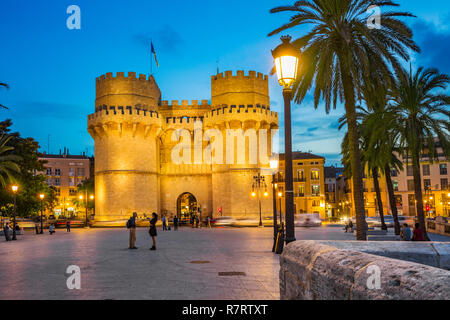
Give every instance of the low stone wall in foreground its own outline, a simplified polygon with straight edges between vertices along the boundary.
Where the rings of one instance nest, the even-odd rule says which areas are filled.
[[[324,245],[316,241],[296,241],[288,245],[280,258],[280,295],[283,300],[434,300],[450,300],[450,271],[416,263],[379,256],[353,250],[340,249],[335,246]]]

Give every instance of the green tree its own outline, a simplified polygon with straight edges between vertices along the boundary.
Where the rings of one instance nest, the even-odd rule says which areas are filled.
[[[368,27],[369,14],[367,13],[370,6],[375,5],[381,8],[388,7],[397,7],[398,5],[390,1],[352,0],[306,0],[296,2],[291,6],[283,6],[272,9],[271,13],[284,12],[294,12],[289,22],[271,32],[269,36],[276,34],[291,28],[308,24],[312,26],[311,30],[305,35],[296,40],[292,43],[302,50],[299,78],[294,87],[296,103],[302,102],[310,89],[314,84],[314,104],[316,109],[320,101],[325,101],[325,109],[328,113],[332,105],[335,109],[338,101],[345,102],[345,107],[349,139],[349,151],[353,182],[354,197],[357,225],[357,240],[366,240],[367,225],[365,219],[362,171],[357,131],[356,109],[355,102],[362,83],[371,82],[388,83],[393,81],[392,69],[399,68],[399,57],[408,60],[409,56],[408,50],[420,51],[412,39],[412,31],[397,17],[414,17],[410,13],[382,10],[380,18],[381,22],[380,29],[372,29]],[[373,69],[378,71],[372,74]]]
[[[391,104],[388,109],[391,114],[391,123],[387,123],[388,126],[394,128],[393,135],[407,161],[411,158],[414,178],[414,188],[418,221],[425,234],[425,238],[429,240],[426,230],[420,168],[420,158],[424,157],[431,161],[438,159],[436,144],[436,137],[446,157],[450,157],[450,141],[449,137],[450,125],[449,119],[450,115],[448,108],[450,104],[450,96],[437,91],[446,90],[450,82],[450,76],[441,73],[436,69],[425,69],[421,67],[415,72],[403,69],[399,70]]]
[[[41,192],[49,193],[49,186],[45,183],[46,177],[38,173],[44,171],[44,162],[39,160],[39,145],[33,138],[22,138],[19,133],[10,133],[12,124],[11,120],[6,120],[0,123],[0,134],[7,135],[10,137],[7,144],[11,149],[4,154],[19,159],[16,163],[20,169],[20,173],[15,178],[19,186],[19,191],[17,195],[17,214],[20,216],[29,216],[39,214],[41,206],[38,196]],[[3,188],[0,194],[0,204],[5,204],[12,201],[11,193]]]
[[[4,188],[13,181],[15,180],[20,172],[20,168],[17,163],[22,159],[20,157],[9,153],[14,151],[14,147],[8,145],[12,137],[4,134],[0,135],[0,187]]]

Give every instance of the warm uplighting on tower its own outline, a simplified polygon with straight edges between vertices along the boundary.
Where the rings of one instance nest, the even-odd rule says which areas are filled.
[[[256,197],[256,192],[252,192],[251,196],[252,194],[252,197]]]

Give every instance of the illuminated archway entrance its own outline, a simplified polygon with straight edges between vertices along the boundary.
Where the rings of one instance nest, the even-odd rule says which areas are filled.
[[[197,209],[198,207],[197,200],[193,194],[189,193],[183,193],[178,197],[177,202],[177,215],[180,219],[180,223],[184,224],[188,224],[190,220],[193,215],[197,214]]]

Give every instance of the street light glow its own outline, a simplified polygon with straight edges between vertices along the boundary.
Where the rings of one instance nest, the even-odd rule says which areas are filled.
[[[281,37],[282,43],[274,50],[272,52],[275,62],[276,71],[279,83],[283,88],[290,88],[296,80],[298,71],[300,51],[289,42],[293,39],[289,36]]]
[[[40,194],[39,196],[42,201],[45,197],[45,195],[44,194]]]
[[[16,193],[18,190],[18,186],[16,185],[14,185],[11,187],[13,192]]]

